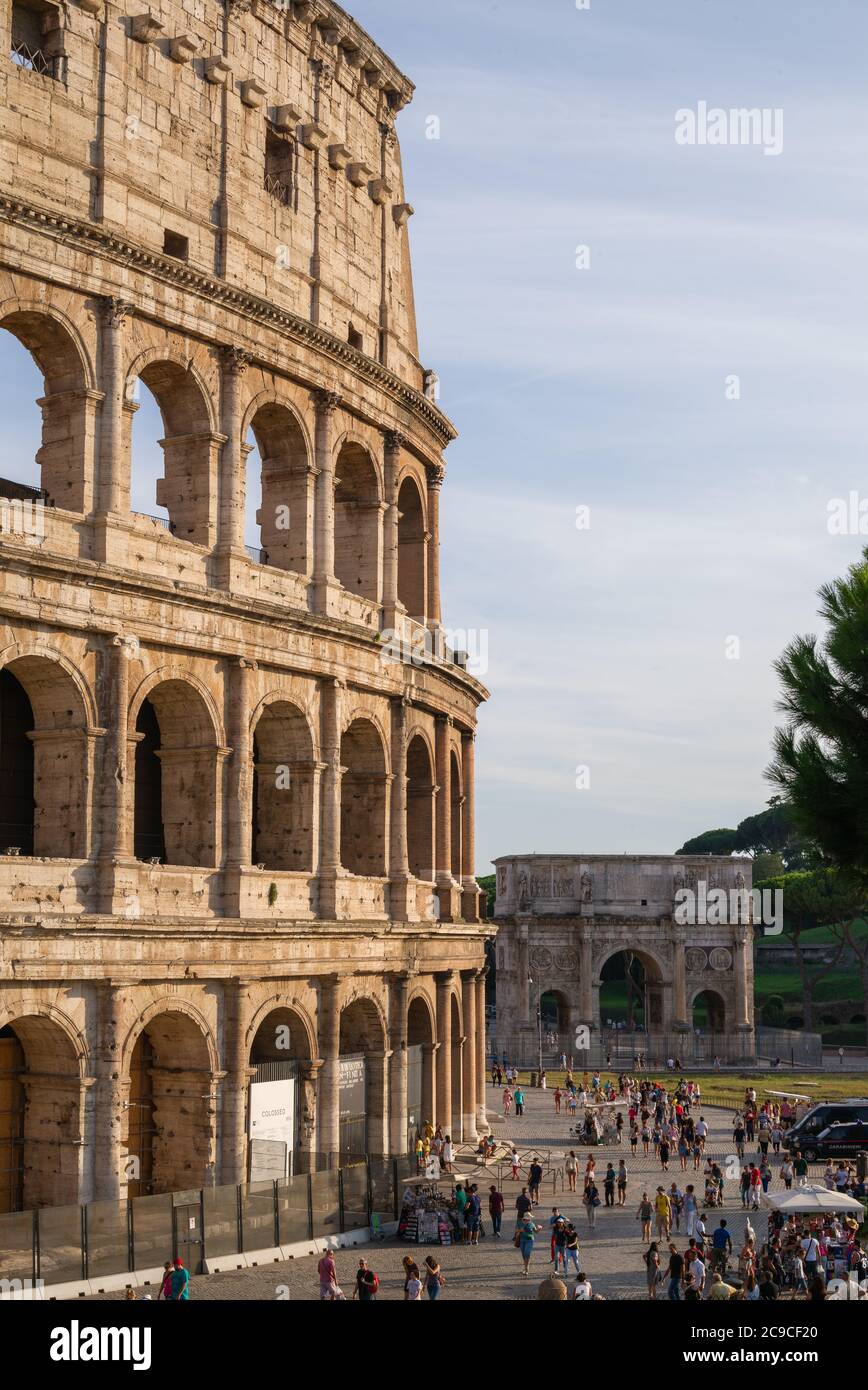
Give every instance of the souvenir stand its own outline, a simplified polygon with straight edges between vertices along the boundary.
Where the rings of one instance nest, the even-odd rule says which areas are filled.
[[[459,1212],[455,1197],[455,1186],[458,1181],[469,1190],[470,1180],[455,1174],[445,1175],[438,1177],[422,1176],[408,1180],[405,1184],[398,1227],[398,1238],[409,1243],[427,1245],[451,1245],[459,1235]]]

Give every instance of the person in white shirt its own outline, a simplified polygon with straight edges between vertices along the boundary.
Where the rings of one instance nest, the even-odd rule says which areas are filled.
[[[689,1263],[689,1271],[692,1277],[694,1288],[701,1294],[704,1288],[706,1273],[704,1262],[697,1256]]]
[[[813,1279],[817,1272],[820,1249],[818,1239],[814,1236],[807,1236],[801,1240],[801,1246],[804,1256],[805,1272],[808,1279]]]
[[[580,1271],[578,1277],[572,1296],[574,1300],[585,1301],[591,1300],[592,1296],[592,1286],[584,1272]]]

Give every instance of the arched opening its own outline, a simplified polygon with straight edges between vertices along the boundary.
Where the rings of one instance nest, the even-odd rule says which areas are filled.
[[[460,767],[455,752],[450,751],[450,794],[451,816],[451,870],[453,878],[460,881],[462,877],[462,792]]]
[[[247,436],[251,451],[247,463],[247,542],[252,556],[272,567],[305,575],[311,570],[313,515],[313,481],[307,444],[299,424],[292,412],[277,403],[268,403],[256,412]]]
[[[549,990],[542,993],[540,1001],[540,1009],[541,1021],[544,1035],[553,1034],[561,1035],[569,1032],[570,1022],[570,1007],[569,1002],[565,995],[558,991]]]
[[[407,836],[409,867],[411,874],[421,880],[429,882],[434,880],[434,823],[433,800],[435,783],[432,762],[426,742],[420,735],[416,735],[409,744],[407,755]]]
[[[456,995],[451,996],[451,1030],[452,1048],[451,1071],[451,1108],[452,1138],[459,1141],[463,1136],[463,1075],[462,1058],[463,1054],[461,1016]]]
[[[0,324],[25,350],[16,349],[6,334],[0,334],[0,408],[4,422],[4,478],[0,483],[0,496],[12,497],[4,483],[7,477],[22,486],[24,498],[28,492],[44,492],[49,504],[80,513],[88,506],[87,454],[94,436],[94,403],[85,397],[86,377],[78,347],[64,327],[51,316],[31,309],[9,313]],[[31,407],[21,405],[28,400],[36,403]]]
[[[140,708],[136,724],[137,741],[135,751],[134,825],[134,855],[145,863],[154,860],[160,863],[166,863],[166,849],[162,815],[162,778],[160,756],[160,727],[154,707],[146,697]]]
[[[435,1030],[431,1012],[425,1000],[418,997],[409,1004],[407,1023],[408,1086],[407,1148],[412,1151],[417,1133],[435,1116],[435,1077],[434,1054]]]
[[[279,701],[265,707],[258,719],[253,737],[254,778],[253,785],[252,862],[277,871],[311,872],[313,865],[313,745],[307,722],[299,710],[288,702]]]
[[[426,610],[426,536],[423,504],[417,483],[412,477],[406,477],[401,485],[398,497],[399,522],[398,527],[398,597],[410,616],[420,622],[424,622]]]
[[[71,677],[60,664],[43,657],[25,656],[12,661],[0,674],[0,771],[2,775],[2,816],[7,825],[0,837],[0,853],[14,848],[18,853],[53,858],[83,858],[87,856],[86,737],[87,718],[81,696]]]
[[[32,855],[34,851],[34,746],[29,736],[35,722],[32,708],[25,690],[7,668],[0,671],[0,784],[4,788],[0,807],[0,852],[8,853],[10,848],[24,855]]]
[[[130,1054],[129,1071],[130,1091],[122,1140],[124,1169],[130,1196],[188,1190],[212,1184],[214,1163],[214,1131],[211,1063],[207,1040],[197,1024],[186,1014],[168,1011],[151,1019],[139,1034]]]
[[[613,953],[606,961],[601,972],[599,992],[599,1009],[602,1026],[632,1031],[661,1029],[664,1025],[663,988],[661,972],[656,962],[645,953],[628,950]]]
[[[381,737],[375,726],[368,720],[358,719],[342,735],[340,759],[344,770],[341,785],[341,864],[351,873],[368,877],[385,877],[386,814],[387,806],[386,783],[386,761]]]
[[[137,858],[170,864],[207,867],[216,867],[216,810],[218,803],[219,758],[214,728],[204,698],[191,686],[182,680],[168,680],[154,687],[142,702],[136,717],[136,738],[134,814],[134,851]]]
[[[207,403],[193,372],[176,362],[160,361],[148,364],[129,388],[125,407],[130,465],[130,510],[160,521],[179,538],[210,548],[215,539],[218,439],[212,431]]]
[[[250,1063],[253,1070],[249,1091],[248,1132],[250,1144],[249,1176],[280,1178],[301,1170],[297,1150],[312,1133],[315,1122],[315,1094],[307,1065],[312,1059],[308,1033],[300,1016],[292,1008],[280,1007],[269,1012],[258,1027],[251,1046]],[[285,1145],[282,1153],[274,1146]]]
[[[341,1158],[364,1156],[369,1150],[369,1139],[373,1142],[375,1130],[380,1131],[385,1104],[383,1056],[385,1051],[385,1035],[378,1011],[370,1000],[362,999],[353,1002],[342,1011],[340,1019],[339,1106],[339,1145]]]
[[[335,575],[341,585],[349,591],[375,603],[379,601],[381,560],[380,492],[376,470],[368,454],[357,444],[345,444],[339,454],[335,472],[335,517],[334,521]]]
[[[29,1014],[0,1029],[0,1212],[27,1210],[41,1206],[75,1204],[79,1198],[79,1175],[82,1140],[82,1097],[78,1057],[70,1037],[51,1018]]]
[[[726,1030],[726,1008],[724,998],[714,990],[705,990],[697,994],[692,1004],[692,1023],[694,1030],[719,1034],[724,1034]]]

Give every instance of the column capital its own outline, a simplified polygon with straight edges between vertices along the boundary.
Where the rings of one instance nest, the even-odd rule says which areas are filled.
[[[220,348],[220,360],[225,371],[232,376],[242,377],[251,363],[251,357],[237,346],[227,346]]]
[[[101,310],[104,323],[108,326],[119,328],[123,325],[127,317],[134,313],[134,305],[120,297],[114,296],[108,296],[102,302]]]
[[[342,396],[336,389],[332,388],[316,389],[312,394],[312,399],[317,415],[322,418],[329,419],[342,403]]]
[[[441,488],[445,478],[445,466],[441,464],[426,464],[426,474],[429,489],[437,491]]]
[[[384,432],[384,442],[386,451],[390,453],[396,453],[405,448],[408,442],[408,438],[402,431],[395,429],[391,429]]]

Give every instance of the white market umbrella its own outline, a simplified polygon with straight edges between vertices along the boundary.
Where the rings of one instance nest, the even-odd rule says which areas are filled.
[[[864,1205],[855,1198],[820,1185],[807,1185],[781,1193],[764,1195],[764,1205],[786,1213],[857,1213],[864,1215]]]

